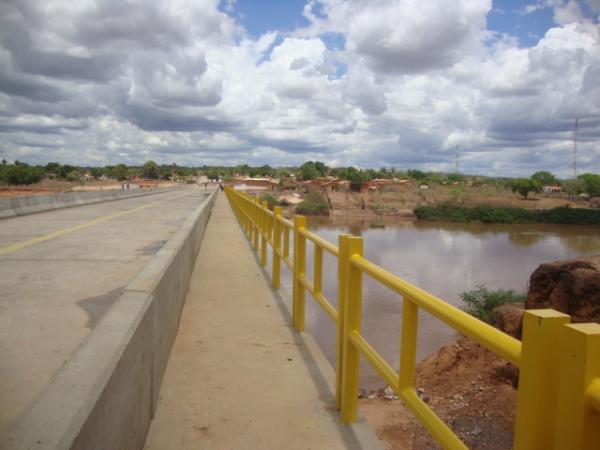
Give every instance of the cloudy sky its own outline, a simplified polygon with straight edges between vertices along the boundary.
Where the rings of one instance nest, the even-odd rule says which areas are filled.
[[[186,165],[249,164],[291,165],[317,159],[334,166],[387,167],[453,171],[458,148],[461,170],[468,173],[517,176],[544,169],[565,177],[572,174],[574,119],[579,118],[577,169],[600,173],[600,0],[567,1],[563,0],[498,1],[484,0],[169,0],[1,0],[0,5],[0,157],[42,165],[50,161],[85,165],[138,164],[148,160]]]

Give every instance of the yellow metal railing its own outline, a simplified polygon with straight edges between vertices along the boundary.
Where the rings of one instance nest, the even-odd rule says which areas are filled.
[[[529,310],[525,312],[523,322],[523,338],[520,342],[363,258],[363,238],[345,234],[339,236],[338,247],[308,230],[305,216],[295,215],[293,222],[283,218],[280,206],[270,211],[265,201],[261,206],[258,199],[226,187],[226,194],[239,221],[255,251],[259,252],[261,265],[266,267],[268,244],[272,250],[272,283],[274,288],[280,287],[282,261],[291,269],[293,280],[292,322],[297,332],[305,329],[305,292],[309,292],[336,325],[336,398],[342,421],[349,424],[357,418],[359,382],[359,358],[361,354],[440,444],[444,449],[466,449],[465,445],[415,392],[414,381],[419,307],[513,364],[520,368],[514,443],[514,449],[600,449],[600,323],[570,324],[570,316],[551,310]],[[394,370],[361,333],[362,276],[367,276],[403,296],[403,306],[399,371]],[[337,310],[322,292],[324,251],[336,257],[338,262]],[[314,244],[314,259],[312,280],[306,275],[306,240]],[[292,235],[293,254],[290,260],[290,235]]]

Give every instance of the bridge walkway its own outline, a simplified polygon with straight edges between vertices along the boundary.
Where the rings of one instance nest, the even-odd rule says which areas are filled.
[[[334,373],[309,334],[293,332],[286,302],[269,285],[224,195],[219,193],[194,270],[178,334],[163,381],[158,406],[147,437],[145,449],[376,449],[382,448],[363,418],[353,425],[342,425],[336,408],[333,389]]]

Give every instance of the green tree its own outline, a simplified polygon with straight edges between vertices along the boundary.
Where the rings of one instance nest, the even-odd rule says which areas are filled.
[[[300,166],[300,173],[301,179],[305,181],[308,180],[314,180],[320,176],[319,172],[315,166],[315,164],[313,161],[309,161]]]
[[[583,185],[583,192],[587,193],[589,196],[594,197],[600,196],[600,175],[589,173],[584,173],[576,178],[581,181]]]
[[[20,163],[17,165],[3,165],[2,170],[0,173],[0,178],[5,182],[16,185],[29,184],[35,183],[41,180],[42,176],[42,170],[26,165],[28,164]]]
[[[97,178],[101,177],[104,173],[104,171],[102,168],[98,167],[93,167],[95,168],[91,168],[90,172],[92,176],[96,177]]]
[[[530,179],[524,178],[514,180],[511,184],[511,191],[520,194],[523,198],[527,198],[530,192],[538,193],[542,193],[542,185],[538,181]]]
[[[67,181],[75,182],[80,180],[80,175],[78,171],[76,170],[72,170],[65,177]]]
[[[548,171],[539,171],[534,173],[531,177],[532,180],[539,182],[542,186],[555,185],[559,182],[558,181],[554,175]]]
[[[118,164],[113,168],[112,173],[115,178],[120,181],[127,179],[129,175],[129,168],[124,164]]]
[[[426,181],[427,179],[427,174],[419,170],[417,170],[409,169],[407,172],[407,176],[418,181]]]
[[[583,180],[579,179],[569,179],[571,180],[566,180],[562,182],[562,190],[570,196],[580,195],[584,190],[584,184]]]
[[[143,164],[144,175],[148,178],[153,179],[154,179],[158,178],[159,174],[159,168],[157,163],[151,160],[150,160]]]
[[[45,169],[47,174],[52,174],[56,176],[60,175],[61,164],[57,162],[50,162],[46,165]]]

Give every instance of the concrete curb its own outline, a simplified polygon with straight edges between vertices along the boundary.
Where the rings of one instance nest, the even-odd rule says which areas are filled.
[[[28,196],[4,198],[0,198],[0,219],[31,214],[53,210],[98,203],[118,200],[155,194],[169,191],[174,188],[164,189],[152,189],[118,190],[85,191],[79,192],[71,192],[47,195]]]
[[[66,363],[53,377],[41,393],[26,409],[0,436],[0,449],[55,449],[142,449],[158,399],[158,393],[172,346],[175,339],[194,264],[217,193],[213,191],[140,273],[132,281],[87,338]]]

